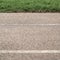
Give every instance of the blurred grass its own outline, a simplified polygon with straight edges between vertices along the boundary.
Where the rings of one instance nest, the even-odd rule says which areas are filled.
[[[0,0],[0,12],[60,12],[60,0]]]

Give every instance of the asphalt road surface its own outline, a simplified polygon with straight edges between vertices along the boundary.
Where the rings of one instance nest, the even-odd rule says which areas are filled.
[[[51,51],[49,50],[55,50],[60,52],[60,13],[32,13],[34,14],[30,13],[0,13],[0,60],[60,60],[60,53],[52,53],[54,52],[50,53],[46,52],[48,53],[36,53],[38,52],[34,53],[36,52],[32,53],[15,53],[17,52],[13,53],[12,53],[5,52],[7,53],[1,52],[6,50],[9,51],[19,51],[17,50],[22,51],[22,50],[29,51],[27,50],[32,51],[33,49],[33,51],[37,50],[38,51],[47,50]]]

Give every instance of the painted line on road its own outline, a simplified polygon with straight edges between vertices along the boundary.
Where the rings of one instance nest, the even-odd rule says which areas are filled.
[[[25,26],[29,26],[31,25],[34,26],[32,25],[36,26],[36,25],[40,26],[38,25],[43,26],[60,26],[60,24],[0,24],[0,26],[20,26],[18,25]]]
[[[60,50],[0,50],[0,53],[60,53]]]

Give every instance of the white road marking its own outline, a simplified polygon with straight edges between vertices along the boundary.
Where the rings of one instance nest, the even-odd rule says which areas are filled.
[[[0,50],[0,53],[60,53],[60,50]]]
[[[60,26],[60,24],[0,24],[0,26],[20,26],[18,25],[24,26],[28,26],[33,25],[31,26],[35,25],[36,27],[36,25],[40,26],[38,25],[43,26]]]

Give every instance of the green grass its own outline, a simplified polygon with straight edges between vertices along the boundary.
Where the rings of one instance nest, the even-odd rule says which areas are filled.
[[[0,12],[60,12],[60,0],[0,0]]]

